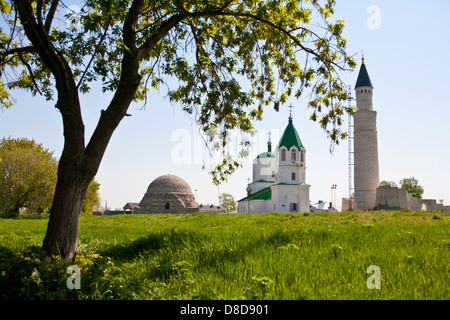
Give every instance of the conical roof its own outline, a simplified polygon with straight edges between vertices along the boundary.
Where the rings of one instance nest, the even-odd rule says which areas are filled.
[[[372,84],[365,65],[363,60],[360,70],[355,87],[355,88],[367,86],[373,88]]]
[[[292,146],[296,146],[299,150],[303,145],[297,132],[296,128],[294,127],[292,117],[289,117],[289,121],[288,125],[285,130],[281,139],[278,147],[280,148],[283,146],[287,148],[289,150]]]

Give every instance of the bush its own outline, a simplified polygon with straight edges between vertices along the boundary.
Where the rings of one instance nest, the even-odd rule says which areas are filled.
[[[49,257],[39,247],[33,246],[19,252],[14,252],[4,247],[0,247],[0,300],[62,300],[60,299],[70,300],[82,298],[82,290],[70,290],[67,286],[67,279],[71,276],[67,272],[68,267],[73,264],[80,267],[82,273],[100,275],[95,271],[100,264],[96,264],[96,260],[101,257],[95,254],[83,255],[78,255],[75,261],[69,261],[63,260],[58,257]],[[83,277],[84,286],[88,287],[90,282],[90,276]]]

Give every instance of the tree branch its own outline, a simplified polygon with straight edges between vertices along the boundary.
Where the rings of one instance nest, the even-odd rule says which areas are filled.
[[[59,4],[59,0],[54,0],[52,3],[48,13],[46,19],[44,26],[47,33],[49,33],[54,16],[54,15]]]
[[[172,16],[168,19],[166,21],[162,22],[157,32],[147,39],[144,44],[143,43],[140,48],[139,46],[137,58],[141,60],[149,53],[160,40],[168,34],[170,30],[185,18],[186,16],[182,14],[177,14]]]
[[[42,26],[44,25],[43,21],[42,12],[44,4],[44,0],[37,0],[36,8],[36,12],[37,20],[39,25]]]
[[[102,35],[91,58],[79,81],[76,87],[77,87],[77,91],[79,89],[82,83],[84,78],[90,67],[95,57],[98,52],[98,47],[104,40],[107,34],[108,28],[109,30],[110,20],[112,19],[109,19],[106,24],[104,33]]]
[[[42,61],[49,69],[54,77],[58,96],[56,106],[60,111],[62,116],[64,129],[65,145],[61,159],[68,157],[73,162],[83,162],[83,157],[85,144],[84,139],[84,128],[79,101],[78,93],[71,68],[60,52],[57,51],[43,25],[42,20],[36,21],[32,5],[31,0],[14,0],[15,7],[19,13],[19,17],[25,33],[28,39],[32,44]],[[39,1],[38,8],[41,2]]]
[[[18,55],[21,61],[27,68],[30,74],[31,79],[34,85],[38,91],[41,96],[42,96],[42,93],[39,87],[36,82],[32,69],[29,64],[25,61],[20,53]]]
[[[30,0],[15,0],[14,2],[17,8],[22,25],[28,38],[35,48],[45,64],[49,67],[56,79],[62,83],[66,82],[63,70],[65,69],[63,65],[63,59],[58,54],[52,43],[48,37],[48,34],[42,34],[42,31],[38,24],[34,15]]]
[[[144,1],[142,0],[134,0],[127,14],[123,27],[123,42],[135,56],[137,50],[136,45],[136,26],[139,19],[139,15],[143,5]]]
[[[3,52],[0,52],[0,55],[4,58],[5,58],[9,55],[27,53],[36,53],[36,51],[34,47],[32,46],[25,46],[27,47],[22,47],[10,49]]]

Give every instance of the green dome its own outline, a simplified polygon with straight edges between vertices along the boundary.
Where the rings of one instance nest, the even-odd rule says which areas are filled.
[[[275,153],[273,152],[264,152],[260,154],[257,157],[258,159],[263,158],[275,158]]]

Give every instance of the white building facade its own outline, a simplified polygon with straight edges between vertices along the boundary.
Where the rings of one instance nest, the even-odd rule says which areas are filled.
[[[306,151],[294,126],[292,117],[290,115],[289,122],[275,151],[272,151],[272,146],[270,140],[268,143],[268,151],[260,154],[254,159],[253,170],[253,177],[252,182],[248,184],[246,197],[238,201],[238,213],[245,213],[286,212],[310,212],[310,207],[309,192],[310,186],[306,182]]]

